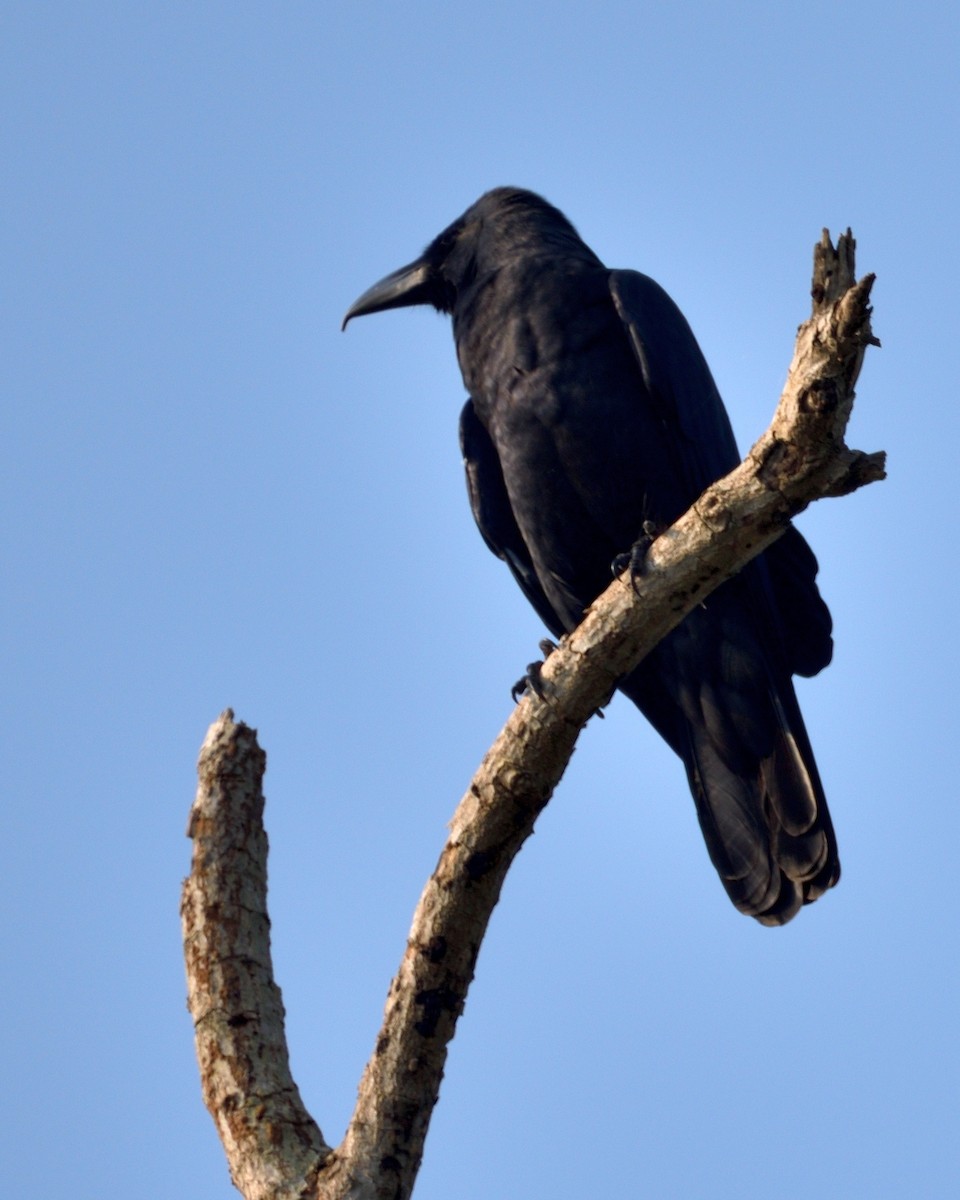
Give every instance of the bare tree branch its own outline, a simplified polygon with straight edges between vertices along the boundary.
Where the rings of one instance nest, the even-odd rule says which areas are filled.
[[[305,1109],[289,1069],[281,994],[273,979],[266,900],[267,838],[262,824],[263,804],[262,780],[267,759],[251,729],[235,722],[229,709],[209,728],[198,762],[199,783],[187,830],[194,843],[191,873],[182,890],[181,913],[188,982],[188,1005],[193,1018],[204,1101],[214,1120],[225,1150],[234,1184],[247,1200],[280,1200],[301,1196],[329,1150],[316,1124]]]
[[[798,331],[793,363],[773,422],[739,467],[710,488],[653,546],[636,588],[621,577],[593,604],[579,627],[549,656],[542,673],[544,699],[529,694],[519,703],[481,765],[451,822],[451,834],[417,907],[403,960],[389,990],[383,1026],[360,1084],[355,1112],[341,1146],[331,1153],[301,1104],[288,1070],[279,994],[270,977],[259,781],[253,789],[240,761],[263,762],[252,733],[226,713],[208,734],[201,757],[201,783],[190,831],[195,838],[194,873],[186,884],[183,905],[190,991],[206,1102],[221,1132],[234,1180],[248,1199],[299,1195],[357,1200],[406,1200],[412,1191],[450,1040],[466,996],[481,942],[507,870],[563,773],[581,728],[608,699],[614,687],[688,612],[782,533],[789,519],[818,497],[842,495],[884,477],[884,456],[848,450],[844,441],[857,375],[871,336],[869,298],[873,277],[854,283],[854,242],[848,230],[834,249],[826,232],[815,250],[812,317]]]

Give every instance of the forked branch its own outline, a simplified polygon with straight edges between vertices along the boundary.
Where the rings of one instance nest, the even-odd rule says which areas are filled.
[[[884,456],[848,450],[844,440],[860,366],[871,335],[869,299],[873,276],[854,282],[854,241],[848,230],[834,249],[826,232],[814,252],[813,315],[799,329],[789,376],[772,423],[738,468],[709,488],[652,546],[636,592],[623,578],[615,581],[543,665],[544,699],[529,694],[519,703],[481,764],[452,820],[450,835],[417,907],[403,959],[389,990],[383,1024],[359,1087],[356,1109],[341,1145],[332,1151],[304,1107],[289,1072],[279,991],[272,978],[266,909],[266,840],[262,824],[264,756],[251,729],[235,722],[229,709],[210,729],[200,756],[200,783],[189,826],[195,853],[182,904],[190,1009],[194,1019],[204,1098],[220,1132],[235,1184],[248,1200],[299,1197],[404,1200],[411,1195],[449,1044],[469,986],[482,939],[508,868],[558,783],[581,729],[616,685],[697,604],[779,536],[790,518],[819,497],[842,495],[884,477]]]

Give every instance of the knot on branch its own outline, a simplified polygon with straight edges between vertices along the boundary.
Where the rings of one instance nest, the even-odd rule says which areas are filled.
[[[829,416],[837,411],[841,399],[840,390],[835,379],[825,378],[817,381],[802,393],[800,399],[800,410],[818,417]]]
[[[703,523],[712,531],[719,532],[728,527],[731,519],[731,514],[723,498],[715,488],[709,488],[694,505]]]

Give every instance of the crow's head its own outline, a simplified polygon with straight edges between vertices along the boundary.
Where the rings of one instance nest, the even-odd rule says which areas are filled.
[[[593,262],[598,262],[579,238],[573,226],[562,213],[533,192],[504,186],[486,193],[434,240],[417,260],[385,277],[359,297],[344,316],[343,329],[353,317],[402,306],[429,304],[444,313],[452,312],[460,295],[478,278],[496,270],[515,256],[556,253],[588,255]]]

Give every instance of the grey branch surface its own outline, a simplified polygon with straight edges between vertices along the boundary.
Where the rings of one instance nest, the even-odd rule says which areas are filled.
[[[862,357],[872,337],[869,299],[873,276],[854,282],[854,241],[848,230],[833,248],[826,230],[814,253],[813,314],[799,329],[789,376],[772,423],[738,468],[709,488],[652,546],[636,589],[622,576],[591,606],[581,624],[548,658],[542,671],[543,699],[526,694],[485,756],[453,818],[447,843],[417,906],[404,955],[388,994],[383,1024],[358,1089],[356,1108],[341,1146],[331,1151],[301,1101],[289,1071],[279,990],[272,978],[266,898],[266,838],[262,824],[264,756],[252,731],[227,712],[211,727],[200,753],[198,790],[188,830],[194,841],[193,869],[184,886],[182,909],[189,992],[204,1098],[221,1135],[234,1183],[248,1200],[313,1197],[323,1200],[404,1200],[411,1195],[449,1044],[465,1000],[482,939],[508,869],[560,779],[581,729],[610,696],[615,685],[699,602],[781,534],[790,518],[819,497],[843,495],[884,477],[884,456],[849,450],[844,440]]]

